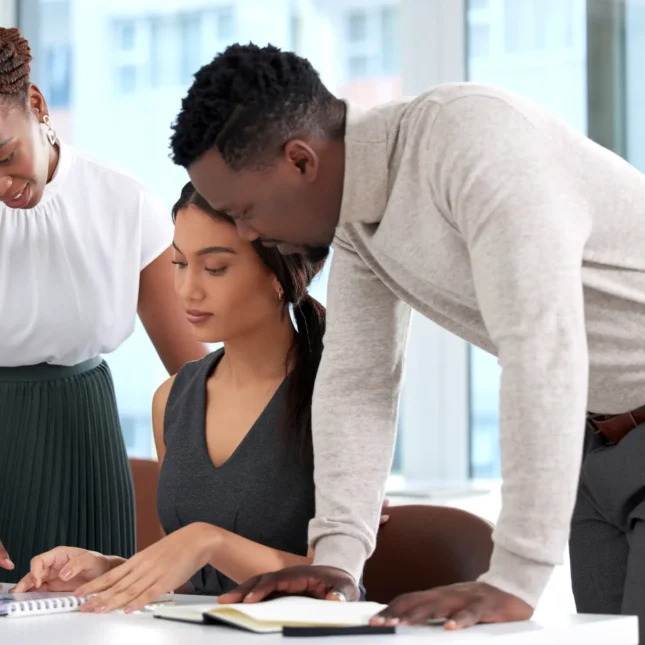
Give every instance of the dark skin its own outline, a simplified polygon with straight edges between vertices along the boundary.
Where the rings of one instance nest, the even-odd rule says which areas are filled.
[[[344,144],[342,140],[312,140],[291,140],[284,146],[283,155],[267,168],[257,171],[232,171],[215,148],[210,150],[188,168],[191,181],[199,193],[217,210],[225,213],[234,219],[240,236],[249,242],[261,238],[266,246],[277,246],[283,254],[302,252],[331,245],[338,221],[342,197],[344,165]]]
[[[49,115],[47,104],[41,92],[35,85],[30,85],[26,103],[16,98],[4,98],[0,115],[0,200],[4,201],[21,191],[28,185],[31,193],[30,199],[25,208],[33,208],[41,199],[47,182],[51,179],[58,162],[58,147],[49,145],[44,131],[41,125],[44,117]]]
[[[266,169],[232,171],[216,149],[211,149],[188,168],[191,181],[201,195],[216,209],[226,213],[234,219],[240,236],[249,241],[261,239],[268,245],[276,245],[282,253],[302,252],[312,254],[316,248],[330,245],[339,221],[343,193],[345,148],[343,140],[295,139],[285,143],[281,155]],[[451,630],[469,627],[478,623],[512,622],[530,619],[534,609],[518,598],[484,583],[472,582],[404,595],[396,599],[371,622],[375,625],[424,624],[430,619],[446,619],[445,628]],[[275,594],[301,595],[330,600],[339,600],[333,592],[341,592],[347,600],[358,600],[359,593],[354,579],[344,571],[324,566],[300,566],[252,578],[233,592],[220,597],[220,603],[259,602]]]
[[[31,84],[25,98],[11,97],[3,98],[0,104],[0,200],[12,207],[12,198],[28,189],[30,200],[21,208],[32,209],[41,201],[46,184],[51,180],[58,163],[59,148],[48,141],[42,119],[50,114],[45,99],[37,86]],[[202,358],[207,352],[206,347],[193,336],[181,306],[174,293],[174,272],[172,264],[172,252],[170,248],[142,270],[138,277],[139,285],[138,314],[164,365],[170,374],[176,373],[185,362]],[[0,569],[14,569],[8,554],[0,541]]]

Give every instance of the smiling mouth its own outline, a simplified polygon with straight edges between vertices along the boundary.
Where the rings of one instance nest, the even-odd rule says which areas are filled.
[[[11,208],[22,208],[26,207],[30,199],[31,195],[30,190],[28,182],[21,190],[21,191],[9,198],[5,197],[2,201]]]

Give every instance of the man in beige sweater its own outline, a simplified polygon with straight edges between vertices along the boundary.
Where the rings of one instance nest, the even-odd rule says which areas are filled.
[[[224,600],[261,599],[276,590],[353,600],[364,563],[373,551],[380,509],[393,452],[397,410],[411,307],[470,342],[498,356],[502,368],[500,429],[503,479],[502,504],[489,571],[476,582],[400,597],[374,622],[424,623],[429,618],[446,618],[448,628],[529,618],[555,566],[562,561],[575,504],[588,410],[603,416],[588,419],[597,435],[590,454],[602,463],[626,434],[642,436],[645,398],[645,178],[626,162],[576,133],[530,102],[496,89],[468,84],[442,85],[419,97],[362,112],[330,95],[309,63],[291,53],[251,45],[231,47],[198,73],[179,114],[172,140],[174,162],[187,168],[195,187],[215,208],[234,217],[241,235],[287,251],[320,255],[334,241],[328,300],[328,331],[313,404],[316,510],[310,533],[317,567],[291,569],[250,581]],[[628,572],[626,546],[631,524],[621,515],[606,532],[596,530],[606,519],[600,504],[619,504],[617,497],[602,501],[595,497],[592,471],[572,543],[572,561],[596,563],[574,569],[579,610],[620,609]],[[595,580],[609,589],[604,601],[594,606]],[[633,476],[632,493],[644,497],[645,477]],[[624,567],[605,566],[609,550]]]

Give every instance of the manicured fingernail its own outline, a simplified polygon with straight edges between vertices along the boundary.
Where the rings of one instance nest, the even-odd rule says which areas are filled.
[[[254,592],[250,592],[245,596],[245,600],[250,600],[254,596]]]
[[[8,567],[13,568],[14,566],[13,562],[8,558],[4,558],[3,563]]]
[[[372,620],[373,624],[379,625],[383,625],[385,622],[385,618],[376,616]]]
[[[101,606],[96,609],[96,613],[106,613],[107,611],[107,607],[103,605],[104,606]]]
[[[124,613],[127,614],[129,614],[133,612],[133,609],[131,607],[127,607],[124,609]]]
[[[400,621],[399,620],[398,618],[392,618],[388,620],[388,625],[390,626],[394,626],[398,625]]]
[[[71,572],[72,573],[70,569],[63,569],[60,574],[60,577],[63,579],[67,579],[71,576]]]
[[[447,620],[444,625],[446,629],[456,629],[457,627],[457,622],[454,620]]]

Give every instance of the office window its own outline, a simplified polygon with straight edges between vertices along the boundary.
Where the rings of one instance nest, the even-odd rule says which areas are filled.
[[[532,50],[535,45],[534,35],[535,31],[533,12],[533,0],[504,0],[504,7],[503,11],[504,27],[505,47],[507,52],[515,52],[525,50]]]
[[[380,14],[381,30],[381,71],[385,74],[393,74],[397,73],[400,67],[400,53],[401,47],[399,38],[400,34],[399,14],[400,14],[398,6],[389,6],[382,9]]]
[[[469,55],[475,58],[484,57],[488,56],[490,52],[490,26],[486,23],[478,22],[469,25],[468,34],[468,49]]]
[[[216,10],[218,27],[217,30],[217,35],[220,40],[229,41],[234,39],[235,29],[235,9],[232,7],[221,7]]]
[[[134,20],[117,20],[114,27],[115,35],[114,41],[117,48],[122,51],[131,51],[135,49],[136,27]]]
[[[150,69],[149,80],[151,88],[171,87],[186,82],[182,74],[185,70],[185,42],[183,38],[182,28],[184,23],[182,15],[153,15],[145,20],[145,26],[148,30],[150,49],[149,61],[142,61],[142,69]],[[199,40],[195,40],[191,46],[199,47]]]
[[[479,23],[474,25],[469,10],[468,39],[468,76],[469,80],[503,87],[534,100],[559,116],[580,132],[587,133],[586,4],[584,0],[489,0],[490,33],[499,35],[504,46],[496,49],[494,55],[484,56]],[[499,384],[500,372],[496,358],[472,347],[470,358],[471,416],[471,472],[473,477],[487,479],[500,477],[499,444]],[[481,3],[470,1],[469,9],[476,5],[480,8]],[[537,432],[548,430],[537,428]]]
[[[350,79],[355,79],[364,77],[368,72],[369,64],[369,60],[367,56],[361,56],[353,56],[348,59],[348,70]]]
[[[180,35],[179,41],[180,45],[180,67],[179,82],[185,84],[189,85],[195,73],[202,65],[202,23],[203,17],[199,12],[180,13],[178,22]]]
[[[401,49],[400,30],[400,8],[397,2],[375,3],[361,6],[368,8],[348,12],[345,16],[346,25],[344,43],[346,62],[346,74],[349,81],[368,76],[395,76],[400,68],[400,53]]]
[[[53,45],[45,48],[46,74],[47,83],[42,89],[46,93],[49,107],[52,108],[63,108],[68,106],[71,98],[71,76],[72,54],[70,45]]]
[[[69,83],[83,89],[73,93],[56,122],[70,124],[66,139],[78,148],[133,174],[153,189],[170,209],[186,179],[184,170],[174,166],[167,155],[170,129],[193,73],[230,43],[252,41],[262,45],[271,43],[286,49],[301,48],[333,92],[368,106],[401,96],[397,0],[363,3],[360,10],[333,0],[298,3],[297,21],[290,3],[272,3],[261,0],[237,0],[226,5],[214,0],[165,0],[156,7],[147,0],[95,0],[88,2],[57,0],[56,11],[69,30],[62,44],[74,48],[75,65],[69,68]],[[120,349],[107,357],[113,373],[121,418],[129,453],[143,457],[152,454],[150,409],[153,393],[167,375],[142,326],[138,322],[134,334]],[[21,0],[23,16],[47,10],[47,21],[54,19],[51,0]],[[313,296],[326,303],[327,268],[311,288]],[[344,50],[350,36],[362,46],[361,39],[367,38],[368,50],[350,53]],[[37,45],[44,43],[43,29],[31,34],[24,26],[25,35]],[[33,80],[47,88],[47,74],[44,68]],[[384,83],[381,71],[387,68],[388,77]]]
[[[296,13],[292,13],[290,20],[290,49],[295,52],[301,51],[302,45],[302,38],[303,22],[300,15]]]
[[[349,14],[347,20],[348,40],[353,43],[362,42],[367,39],[368,31],[368,14],[363,11],[357,11]]]
[[[132,65],[121,65],[116,68],[117,89],[121,94],[131,94],[135,92],[137,88],[137,82],[138,72],[136,67]]]
[[[638,168],[641,172],[645,172],[645,120],[643,116],[643,106],[645,106],[645,84],[643,80],[643,62],[645,58],[645,0],[628,0],[625,13],[625,60],[626,64],[625,85],[625,108],[624,112],[626,137],[626,152],[628,160]]]
[[[152,31],[149,20],[142,16],[138,17],[130,17],[112,16],[104,22],[109,26],[107,42],[114,42],[114,47],[101,54],[103,60],[110,65],[114,83],[114,91],[125,96],[131,95],[140,89],[147,87],[150,81],[152,63],[149,50]],[[71,31],[69,38],[74,38]]]

